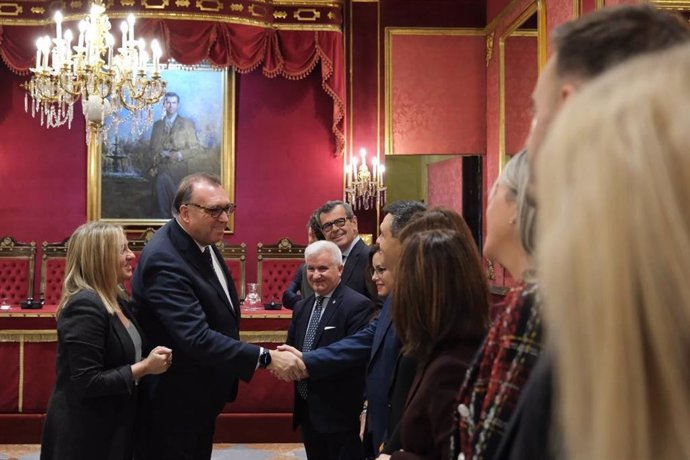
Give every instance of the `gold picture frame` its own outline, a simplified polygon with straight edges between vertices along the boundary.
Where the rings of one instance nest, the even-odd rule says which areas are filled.
[[[154,108],[153,122],[138,130],[125,111],[121,113],[122,123],[104,132],[100,149],[89,143],[88,160],[87,219],[105,221],[131,228],[161,226],[170,219],[166,204],[172,205],[171,196],[184,175],[199,172],[217,173],[231,202],[235,202],[235,73],[231,70],[214,68],[206,65],[196,66],[192,69],[170,65],[161,73],[167,83],[166,94]],[[166,102],[169,98],[171,102],[178,101],[175,121],[166,125],[164,118],[166,111],[173,113]],[[234,215],[229,215],[228,232],[234,233]]]

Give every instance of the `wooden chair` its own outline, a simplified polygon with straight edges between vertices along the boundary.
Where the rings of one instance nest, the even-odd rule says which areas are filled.
[[[57,305],[61,298],[66,265],[66,259],[69,237],[61,242],[55,243],[42,242],[42,249],[41,280],[40,288],[41,296],[45,301],[45,305]]]
[[[232,276],[239,298],[243,300],[246,294],[245,290],[246,284],[246,243],[243,242],[239,245],[229,245],[221,241],[216,244],[222,255],[225,263]]]
[[[304,261],[304,250],[306,246],[293,244],[288,238],[283,238],[274,245],[265,245],[261,243],[257,243],[257,280],[261,285],[261,297],[264,302],[277,301],[281,301],[283,293],[293,278],[297,270]]]
[[[17,306],[29,297],[33,297],[34,269],[36,246],[35,242],[25,243],[21,243],[11,236],[4,236],[0,241],[0,300],[4,299],[9,305]]]

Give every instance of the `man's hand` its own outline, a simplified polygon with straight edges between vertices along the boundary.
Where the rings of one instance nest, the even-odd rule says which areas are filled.
[[[293,354],[301,360],[302,360],[302,352],[299,350],[289,345],[283,344],[285,345],[278,345],[277,350],[285,352],[289,352]]]
[[[285,351],[269,350],[271,357],[271,364],[266,368],[276,377],[285,381],[291,381],[304,379],[308,377],[308,373],[302,360],[294,354]]]

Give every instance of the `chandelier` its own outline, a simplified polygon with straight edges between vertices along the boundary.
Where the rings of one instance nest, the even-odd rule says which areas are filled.
[[[56,33],[54,38],[47,36],[38,38],[35,67],[31,68],[32,78],[22,86],[26,89],[25,102],[25,112],[29,110],[29,96],[32,117],[38,115],[42,125],[51,128],[67,124],[71,128],[75,103],[81,98],[83,112],[87,120],[87,133],[92,129],[98,129],[99,134],[106,117],[112,114],[111,121],[115,124],[120,123],[119,114],[124,107],[135,125],[152,122],[153,116],[152,106],[164,96],[166,83],[161,79],[159,65],[161,49],[156,39],[151,42],[151,61],[143,39],[135,39],[134,32],[135,17],[131,15],[121,23],[121,48],[114,49],[115,39],[110,32],[111,25],[103,4],[96,0],[86,18],[79,22],[79,34],[75,47],[72,43],[74,37],[71,30],[62,31],[63,16],[59,11],[55,13]]]
[[[366,149],[361,148],[360,151],[361,162],[358,167],[358,161],[356,156],[352,155],[350,164],[346,165],[345,178],[345,200],[352,205],[353,209],[357,210],[361,208],[367,210],[378,207],[382,207],[385,203],[385,193],[386,189],[383,179],[385,167],[379,164],[378,156],[373,157],[371,162],[372,170],[367,166]]]

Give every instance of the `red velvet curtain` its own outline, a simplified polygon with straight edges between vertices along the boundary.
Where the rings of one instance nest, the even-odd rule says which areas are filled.
[[[342,33],[331,31],[307,31],[283,30],[245,25],[184,20],[139,19],[137,23],[137,34],[149,41],[156,37],[164,46],[164,58],[172,58],[182,64],[191,65],[207,61],[220,67],[232,67],[242,73],[250,72],[261,66],[263,74],[271,78],[282,76],[289,79],[303,79],[320,63],[322,89],[333,99],[333,112],[332,131],[336,140],[336,156],[342,155],[344,147],[344,135],[345,89]],[[0,56],[13,72],[26,74],[34,62],[36,37],[53,34],[53,28],[46,26],[5,26],[0,26]]]

